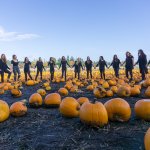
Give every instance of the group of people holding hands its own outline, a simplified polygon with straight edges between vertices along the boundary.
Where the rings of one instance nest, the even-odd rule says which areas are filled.
[[[87,59],[84,64],[84,68],[81,59],[79,58],[74,62],[73,66],[70,66],[65,57],[63,56],[60,63],[59,70],[61,67],[62,71],[62,79],[64,76],[66,81],[67,66],[71,68],[74,68],[75,74],[75,79],[78,75],[78,79],[80,79],[80,73],[82,68],[83,71],[85,67],[86,68],[87,75],[87,79],[89,78],[89,74],[92,79],[92,68],[99,67],[100,75],[101,78],[105,79],[105,68],[109,68],[112,66],[114,70],[115,74],[116,77],[119,78],[119,72],[120,66],[124,65],[125,63],[125,67],[126,77],[130,79],[130,81],[131,81],[133,76],[132,73],[133,70],[135,65],[139,64],[139,67],[142,78],[142,80],[145,80],[145,76],[148,72],[147,66],[150,64],[150,60],[148,63],[147,61],[147,57],[145,53],[144,53],[142,49],[138,50],[138,59],[136,63],[134,63],[134,58],[130,52],[126,52],[126,58],[124,62],[122,64],[121,62],[117,56],[118,55],[114,55],[113,59],[110,65],[108,66],[103,56],[100,56],[99,59],[98,63],[94,66],[92,61],[88,55]],[[19,66],[19,62],[16,55],[13,55],[11,61],[12,67],[9,67],[7,64],[7,60],[5,54],[2,54],[0,60],[0,66],[1,82],[4,82],[4,73],[7,73],[8,75],[7,81],[9,82],[11,75],[12,71],[14,74],[14,81],[18,81],[21,75],[21,74]],[[25,57],[24,62],[24,69],[25,81],[29,80],[28,79],[28,77],[31,79],[33,79],[30,73],[31,63],[28,58],[29,57]],[[37,71],[35,79],[36,81],[39,75],[39,73],[42,81],[42,76],[43,70],[45,70],[41,57],[39,57],[39,59],[36,63],[35,67],[33,68],[37,68]],[[50,79],[52,80],[54,79],[55,65],[56,67],[55,62],[52,57],[51,56],[48,62],[48,66],[50,67]],[[129,77],[130,74],[130,78]]]

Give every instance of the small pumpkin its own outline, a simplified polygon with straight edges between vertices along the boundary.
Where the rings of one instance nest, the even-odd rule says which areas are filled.
[[[115,95],[118,91],[118,87],[117,86],[113,86],[110,88],[111,92],[112,90]]]
[[[89,99],[86,97],[81,97],[77,99],[78,103],[81,105],[86,102],[89,102]]]
[[[42,105],[43,102],[42,97],[39,93],[35,93],[31,95],[29,99],[29,104],[34,107],[38,107]]]
[[[145,96],[148,97],[150,97],[150,86],[146,89],[145,94]]]
[[[0,100],[0,122],[2,122],[6,120],[7,119],[8,119],[10,113],[8,104],[6,102],[2,100]]]
[[[105,81],[104,83],[103,81],[102,87],[106,89],[110,88],[109,87],[109,85],[107,81]]]
[[[140,100],[135,103],[134,110],[137,117],[147,121],[150,121],[150,99],[144,99]]]
[[[21,101],[13,103],[10,107],[10,113],[12,116],[19,117],[25,115],[27,112],[27,108],[24,102]]]
[[[130,92],[132,93],[129,95],[134,96],[138,96],[140,93],[140,89],[136,87],[131,87]]]
[[[75,98],[71,97],[67,97],[63,99],[60,105],[59,109],[61,114],[66,117],[72,117],[70,118],[74,117],[78,117],[79,115],[79,111],[80,105]]]
[[[88,85],[86,89],[89,91],[93,91],[94,87],[93,85]]]
[[[81,121],[86,124],[93,126],[97,126],[101,127],[108,123],[108,117],[106,109],[102,103],[101,102],[97,102],[94,104],[93,104],[89,102],[85,102],[85,104],[84,102],[82,106],[81,106],[79,114],[80,114],[79,116]]]
[[[42,96],[45,96],[46,95],[46,91],[43,89],[38,89],[37,92],[38,93]]]
[[[63,96],[67,96],[68,94],[68,90],[65,88],[60,88],[58,91],[59,94]]]
[[[49,94],[45,97],[44,102],[44,104],[48,107],[58,107],[60,105],[61,101],[61,96],[57,93],[52,93],[50,94]]]
[[[107,92],[106,90],[106,96],[108,97],[112,97],[113,95],[113,91],[112,90],[108,90]]]
[[[104,104],[104,105],[106,108],[108,115],[109,120],[113,121],[117,121],[124,122],[129,120],[131,115],[131,109],[129,105],[124,99],[118,98],[113,98],[115,99],[111,99]]]
[[[28,80],[26,83],[27,86],[31,86],[35,85],[35,82],[32,80]]]
[[[4,89],[0,89],[0,95],[3,95],[5,93]]]
[[[103,87],[99,86],[100,87],[95,88],[93,91],[95,97],[98,98],[102,98],[106,96],[106,91]]]
[[[149,128],[146,133],[144,139],[145,150],[150,150],[150,128]]]
[[[22,92],[18,89],[12,89],[11,92],[12,96],[15,97],[21,97],[22,96]]]
[[[129,88],[125,86],[120,86],[118,89],[117,93],[119,97],[129,97],[131,93]]]

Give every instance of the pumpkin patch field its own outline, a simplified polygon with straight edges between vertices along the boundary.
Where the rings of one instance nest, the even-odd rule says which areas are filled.
[[[45,72],[42,82],[32,80],[24,81],[24,77],[22,74],[20,81],[8,83],[0,83],[0,150],[14,149],[21,150],[27,149],[31,150],[36,149],[36,150],[59,149],[82,149],[119,150],[150,150],[150,90],[150,74],[147,74],[145,81],[141,82],[141,76],[138,70],[134,69],[134,74],[133,81],[130,82],[125,76],[125,72],[121,70],[119,79],[114,77],[114,72],[110,69],[106,71],[106,80],[100,79],[98,70],[93,70],[93,79],[86,79],[86,71],[82,72],[80,80],[74,78],[74,70],[68,70],[67,75],[67,81],[61,78],[61,71],[55,71],[55,77],[53,81],[49,81],[49,71]]]

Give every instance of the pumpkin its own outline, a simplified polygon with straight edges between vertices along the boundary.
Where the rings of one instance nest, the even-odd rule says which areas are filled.
[[[140,89],[136,87],[131,87],[130,92],[132,93],[129,95],[133,96],[136,96],[140,94]]]
[[[125,86],[120,86],[118,89],[117,93],[119,97],[129,97],[131,93],[129,88]]]
[[[68,90],[65,88],[60,88],[58,91],[60,95],[65,96],[69,95],[68,94]]]
[[[45,87],[45,89],[46,91],[50,91],[52,89],[50,88],[52,87],[49,86]]]
[[[111,99],[104,104],[104,105],[106,108],[108,115],[109,120],[113,121],[117,121],[124,122],[129,120],[131,115],[131,109],[129,105],[124,99],[118,98],[113,98],[115,99]]]
[[[98,98],[102,98],[106,96],[106,90],[102,87],[98,87],[94,89],[93,92],[95,97]]]
[[[145,150],[150,150],[150,128],[149,128],[146,133],[144,139]]]
[[[35,82],[32,80],[28,80],[26,83],[27,86],[31,86],[35,85]]]
[[[78,87],[79,86],[75,85],[71,87],[70,92],[73,93],[77,92],[78,88]]]
[[[86,97],[81,97],[77,99],[78,103],[81,105],[86,102],[89,102],[89,99]]]
[[[31,95],[29,99],[29,104],[34,107],[38,107],[42,105],[43,102],[42,97],[39,93],[35,93]]]
[[[150,97],[150,86],[146,89],[145,94],[145,96],[148,97]]]
[[[118,87],[117,86],[113,86],[110,88],[111,92],[112,90],[115,95],[118,91]]]
[[[150,86],[150,79],[146,79],[143,83],[143,85],[142,83],[143,87],[147,87]]]
[[[93,91],[94,87],[93,85],[88,85],[86,89],[90,91]]]
[[[106,109],[102,103],[101,102],[97,102],[94,104],[93,104],[89,102],[85,102],[81,107],[79,113],[80,120],[84,123],[92,126],[97,126],[101,127],[108,123],[108,117]]]
[[[0,101],[0,122],[2,122],[6,120],[7,119],[8,119],[10,112],[9,111],[9,107],[7,103],[5,101],[1,100]]]
[[[37,92],[38,93],[42,96],[45,96],[46,95],[46,91],[43,89],[38,89]]]
[[[49,107],[58,107],[60,105],[61,101],[61,96],[57,93],[52,93],[50,94],[49,94],[45,97],[44,102],[45,105]]]
[[[18,89],[12,89],[11,91],[11,95],[14,97],[21,97],[22,96],[22,92]]]
[[[64,87],[68,90],[70,90],[72,88],[73,84],[71,83],[67,83]]]
[[[109,80],[108,82],[109,86],[116,86],[117,83],[116,80]]]
[[[0,95],[4,94],[5,93],[4,89],[0,89]]]
[[[106,89],[110,88],[109,87],[109,85],[107,81],[105,81],[104,83],[103,81],[102,87]]]
[[[106,92],[106,96],[108,97],[112,97],[113,95],[113,91],[109,90],[107,91]]]
[[[25,115],[27,112],[27,108],[24,102],[20,101],[21,102],[16,102],[11,105],[10,108],[10,113],[12,116],[19,117]]]
[[[3,88],[5,92],[6,91],[9,89],[7,85],[6,84]]]
[[[144,99],[137,101],[135,104],[134,109],[136,116],[137,117],[147,121],[150,121],[150,99]]]
[[[67,97],[63,99],[60,105],[59,109],[61,114],[66,117],[72,117],[70,118],[74,117],[78,117],[79,115],[79,111],[80,105],[77,101],[77,100],[72,97]]]

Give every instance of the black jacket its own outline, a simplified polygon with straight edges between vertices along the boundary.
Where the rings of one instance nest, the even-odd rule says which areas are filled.
[[[29,72],[30,71],[30,67],[31,63],[30,61],[28,62],[24,62],[24,72]]]
[[[146,55],[142,56],[139,56],[138,58],[138,62],[137,60],[136,64],[139,64],[139,68],[142,69],[146,67],[147,63],[147,59]]]
[[[116,60],[113,60],[110,66],[113,66],[114,69],[118,69],[120,64],[121,63],[119,59],[114,59]]]
[[[62,69],[66,69],[67,65],[70,67],[70,66],[66,60],[61,60],[60,66],[59,69],[62,65]]]
[[[50,65],[50,70],[51,72],[54,71],[55,63],[54,61],[49,61],[48,64],[49,67]]]
[[[85,61],[85,66],[87,70],[91,70],[93,65],[93,63],[90,59],[89,61]]]
[[[81,68],[82,68],[83,71],[83,67],[81,62],[78,63],[76,60],[74,64],[72,67],[75,67],[75,71],[74,69],[75,72],[80,72]]]
[[[36,68],[37,66],[37,70],[42,71],[44,69],[45,69],[43,65],[43,62],[41,61],[37,61],[35,67]]]
[[[105,62],[105,60],[101,61],[103,60],[99,60],[98,64],[95,66],[98,67],[98,65],[100,70],[104,70],[106,65],[107,68],[106,60]]]
[[[131,56],[127,56],[129,57],[126,57],[125,64],[126,62],[125,67],[127,69],[133,69],[133,58],[135,57]]]
[[[6,71],[4,70],[10,69],[7,64],[8,63],[4,63],[0,58],[0,70],[2,71]]]

